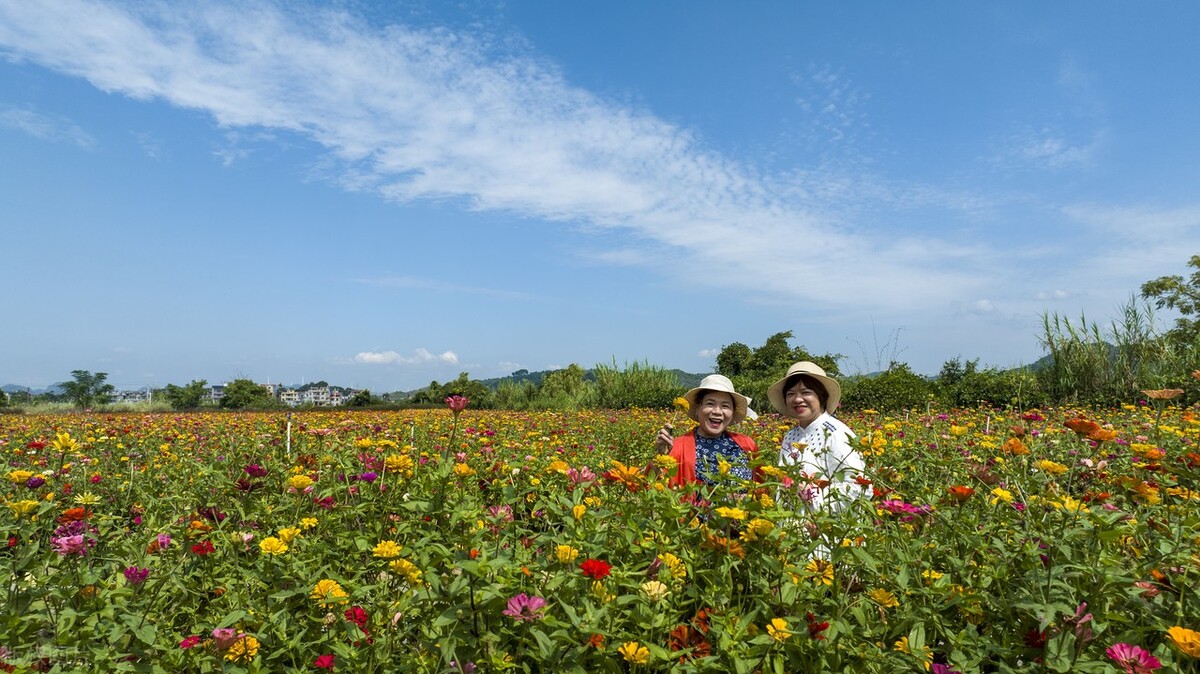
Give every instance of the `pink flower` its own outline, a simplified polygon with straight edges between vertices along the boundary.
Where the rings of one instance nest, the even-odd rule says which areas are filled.
[[[190,649],[200,644],[202,640],[200,636],[196,635],[192,635],[184,638],[179,644],[179,648],[185,650]]]
[[[214,644],[219,650],[226,650],[234,644],[239,638],[237,631],[232,628],[215,628],[212,633]]]
[[[325,654],[317,657],[314,663],[314,666],[319,669],[325,669],[333,671],[335,666],[335,655],[331,654]]]
[[[127,580],[132,585],[139,585],[146,580],[150,572],[148,568],[143,568],[132,566],[124,569],[123,573]]]
[[[52,549],[63,557],[71,554],[86,555],[89,545],[88,540],[82,535],[71,535],[58,538],[52,540]]]
[[[1116,643],[1106,649],[1105,654],[1116,662],[1118,666],[1122,667],[1125,674],[1151,674],[1162,666],[1161,662],[1147,651],[1140,647],[1125,643]]]
[[[524,593],[520,593],[509,600],[503,614],[511,617],[518,621],[523,621],[539,619],[542,617],[542,612],[547,603],[544,598],[537,596],[529,596]]]
[[[463,411],[469,402],[469,399],[461,395],[452,395],[445,398],[444,401],[447,406],[454,414],[456,416]]]

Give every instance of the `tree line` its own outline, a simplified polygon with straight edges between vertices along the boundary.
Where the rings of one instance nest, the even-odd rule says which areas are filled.
[[[838,367],[845,355],[811,353],[803,346],[792,346],[792,331],[776,332],[755,348],[739,342],[724,346],[716,357],[716,372],[730,377],[739,391],[752,398],[756,411],[770,411],[765,391],[794,361],[814,361],[843,384],[843,408],[885,411],[941,406],[966,407],[979,405],[1026,408],[1062,403],[1110,405],[1136,401],[1144,390],[1175,389],[1182,391],[1179,403],[1188,404],[1200,401],[1200,255],[1193,255],[1187,265],[1195,271],[1188,276],[1166,276],[1144,283],[1107,326],[1050,312],[1042,315],[1040,341],[1047,355],[1035,364],[1012,369],[980,368],[978,359],[950,358],[935,377],[922,377],[903,362],[892,360],[882,372],[844,377]],[[448,395],[465,395],[475,409],[570,410],[589,408],[666,408],[686,390],[675,371],[641,361],[618,367],[615,361],[586,370],[577,363],[548,373],[537,383],[524,376],[501,380],[493,387],[462,373],[450,383],[432,382],[403,401],[377,396],[359,390],[346,404],[353,407],[439,406]],[[71,381],[62,384],[63,397],[82,410],[110,403],[114,392],[106,373],[74,369]],[[227,383],[220,406],[229,409],[263,409],[280,405],[273,395],[248,378]],[[174,410],[199,409],[206,399],[207,381],[196,380],[184,385],[169,384],[160,393]],[[1153,311],[1170,309],[1180,313],[1172,328],[1160,332]],[[13,404],[6,395],[0,395],[0,406]]]

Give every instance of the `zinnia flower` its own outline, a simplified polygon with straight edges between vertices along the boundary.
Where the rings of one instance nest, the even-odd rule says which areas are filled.
[[[651,580],[642,583],[641,588],[642,592],[653,602],[661,601],[669,592],[668,587],[662,582],[655,580]]]
[[[547,602],[544,598],[537,596],[529,596],[524,593],[520,593],[509,600],[506,608],[502,613],[519,621],[524,621],[540,619]]]
[[[819,585],[832,585],[834,578],[834,566],[832,562],[828,560],[817,558],[809,560],[805,567],[805,572],[811,575],[813,582]]]
[[[569,545],[557,545],[555,549],[555,557],[558,562],[564,564],[571,564],[578,556],[579,550]]]
[[[894,608],[900,606],[896,597],[891,591],[880,588],[871,590],[867,593],[868,597],[881,606],[888,608]]]
[[[329,579],[323,579],[318,581],[311,593],[310,597],[315,600],[323,607],[327,607],[334,603],[346,601],[347,594],[337,581]]]
[[[229,647],[225,654],[225,659],[232,662],[249,662],[255,657],[260,647],[260,643],[255,637],[243,634],[239,634],[238,638]]]
[[[209,554],[214,552],[214,547],[211,541],[205,540],[193,545],[191,549],[193,553],[202,556]]]
[[[1195,658],[1200,658],[1200,632],[1179,626],[1173,626],[1167,632],[1168,636],[1175,647],[1183,653]]]
[[[286,553],[289,548],[285,542],[275,537],[267,537],[260,542],[259,546],[261,553],[271,555],[280,555]]]
[[[585,576],[598,580],[610,575],[612,566],[603,560],[593,559],[588,559],[580,564],[581,570]]]
[[[401,553],[401,548],[394,540],[383,540],[373,548],[373,553],[375,557],[387,559],[398,557]]]
[[[445,398],[444,401],[448,408],[453,412],[455,416],[462,412],[469,403],[469,399],[461,395],[452,395]]]
[[[147,579],[149,574],[149,569],[132,566],[124,569],[123,573],[127,580],[132,585],[139,585]]]
[[[1161,667],[1161,662],[1147,651],[1137,646],[1122,642],[1114,644],[1105,650],[1105,654],[1124,670],[1125,674],[1150,674]]]
[[[325,669],[333,671],[335,667],[335,660],[336,656],[332,654],[324,654],[317,657],[314,663],[314,666],[319,669]]]
[[[184,638],[179,644],[179,648],[185,650],[190,649],[198,645],[202,642],[202,638],[197,635],[192,635]]]
[[[639,644],[638,642],[633,641],[624,643],[617,651],[623,656],[624,660],[631,663],[640,665],[648,662],[650,655],[648,648]]]
[[[89,545],[88,540],[82,535],[72,535],[52,539],[52,549],[61,556],[76,554],[81,556],[86,555]]]
[[[772,619],[768,624],[766,628],[769,635],[778,642],[782,642],[789,638],[793,634],[788,629],[788,624],[786,619],[777,617]]]

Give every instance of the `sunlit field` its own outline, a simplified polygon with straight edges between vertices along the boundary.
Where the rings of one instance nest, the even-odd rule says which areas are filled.
[[[7,462],[0,487],[4,578],[0,658],[14,671],[281,672],[701,671],[722,672],[1088,672],[1197,671],[1200,643],[1200,420],[1160,399],[1121,408],[994,411],[926,410],[892,418],[869,411],[843,417],[859,435],[873,497],[838,515],[794,511],[805,476],[772,467],[786,423],[772,414],[740,426],[764,448],[765,483],[730,482],[703,491],[698,508],[645,477],[655,430],[668,420],[687,428],[680,411],[525,413],[481,411],[366,412],[0,415],[0,451]]]

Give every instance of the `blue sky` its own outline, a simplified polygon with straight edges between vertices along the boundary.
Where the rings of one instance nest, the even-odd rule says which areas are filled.
[[[322,380],[380,391],[411,389],[467,371],[477,379],[581,363],[643,361],[707,373],[719,348],[789,330],[813,353],[844,353],[843,372],[870,371],[894,357],[927,374],[955,355],[1004,368],[1040,358],[1038,327],[1043,311],[1108,322],[1145,280],[1179,272],[1200,248],[1200,92],[1195,85],[1200,5],[1189,2],[827,3],[731,2],[129,2],[0,0],[0,266],[3,270],[0,382],[39,386],[66,379],[72,369],[104,370],[119,388],[240,378],[289,383]]]

